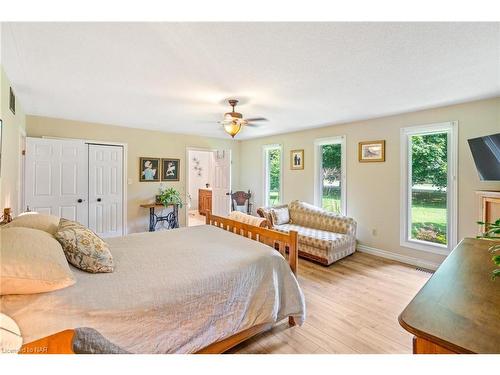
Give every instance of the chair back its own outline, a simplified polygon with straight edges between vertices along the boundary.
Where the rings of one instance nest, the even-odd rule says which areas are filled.
[[[231,201],[232,211],[235,211],[246,212],[247,214],[251,214],[251,205],[250,203],[251,193],[249,189],[248,192],[240,191],[233,192],[229,195],[231,195]]]

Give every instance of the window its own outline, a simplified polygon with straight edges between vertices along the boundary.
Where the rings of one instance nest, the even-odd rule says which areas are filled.
[[[280,204],[282,200],[282,149],[281,145],[266,145],[264,148],[264,202],[266,206],[272,206]]]
[[[455,246],[457,233],[456,204],[456,188],[457,122],[451,122],[406,128],[401,131],[402,160],[401,245],[421,250],[442,254],[446,254]]]
[[[345,136],[341,136],[331,138],[319,139],[315,141],[315,204],[329,211],[345,215],[346,211],[345,186],[346,188],[345,167]]]

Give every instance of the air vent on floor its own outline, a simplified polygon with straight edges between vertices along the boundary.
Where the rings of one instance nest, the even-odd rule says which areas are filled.
[[[435,272],[433,271],[419,267],[414,268],[418,271],[430,274],[432,275]]]

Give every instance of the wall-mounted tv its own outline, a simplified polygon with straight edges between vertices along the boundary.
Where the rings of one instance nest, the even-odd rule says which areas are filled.
[[[482,181],[500,181],[500,133],[468,140],[469,145],[479,176]]]

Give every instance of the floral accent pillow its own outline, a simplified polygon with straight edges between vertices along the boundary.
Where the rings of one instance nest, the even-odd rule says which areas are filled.
[[[114,268],[114,264],[112,256],[107,245],[102,239],[89,229],[79,223],[61,218],[55,237],[61,244],[68,262],[74,266],[84,271],[92,273],[104,273],[113,272]]]

